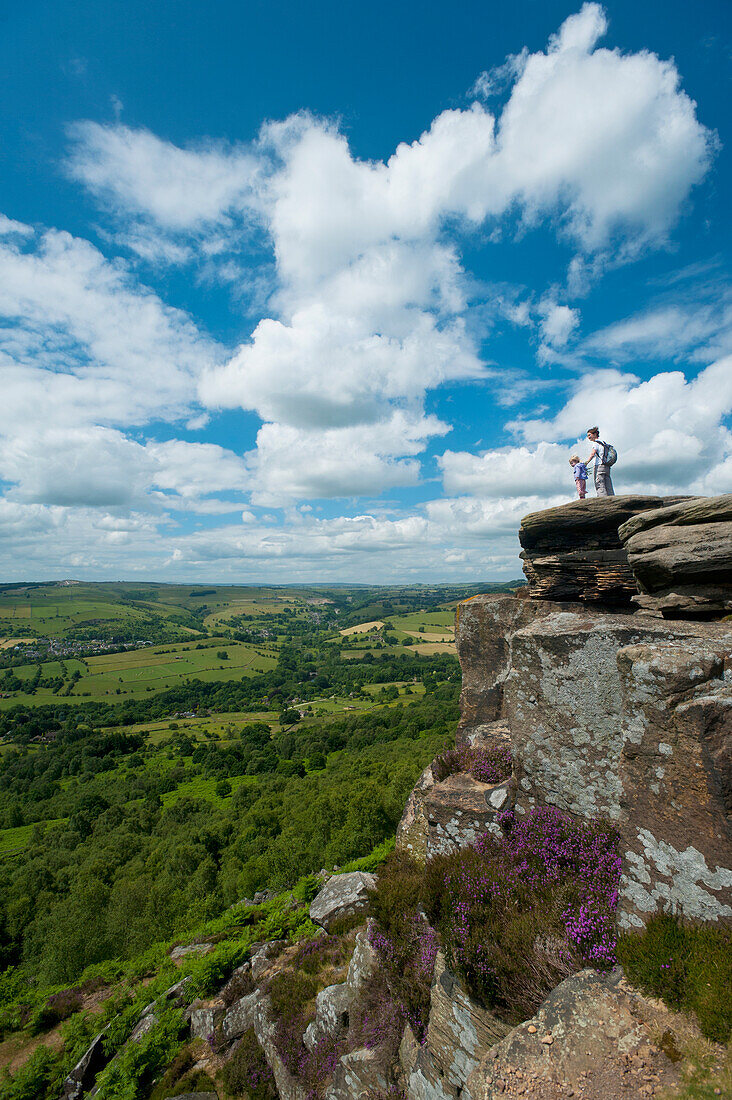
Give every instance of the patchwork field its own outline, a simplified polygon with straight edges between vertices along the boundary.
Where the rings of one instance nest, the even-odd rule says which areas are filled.
[[[372,621],[356,625],[340,630],[340,634],[344,637],[359,634],[370,633],[383,628],[384,622],[380,620]]]
[[[81,659],[73,658],[45,663],[41,666],[43,679],[73,676],[78,670],[80,677],[69,693],[62,697],[109,701],[112,696],[138,697],[150,692],[159,692],[192,678],[208,681],[236,679],[273,668],[276,664],[276,654],[259,646],[214,637],[203,643],[191,642],[152,647],[115,654],[105,654]],[[0,700],[0,709],[22,703],[38,704],[60,699],[51,687],[39,687],[33,695],[22,693]],[[19,680],[31,682],[36,673],[37,665],[27,664],[12,669]]]

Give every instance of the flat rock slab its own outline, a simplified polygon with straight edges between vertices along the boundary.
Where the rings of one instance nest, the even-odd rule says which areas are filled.
[[[372,1100],[376,1097],[386,1095],[392,1083],[390,1076],[377,1051],[363,1048],[349,1053],[341,1057],[335,1071],[332,1082],[324,1094],[324,1100]]]
[[[619,527],[639,514],[673,505],[696,498],[680,497],[665,497],[627,494],[610,497],[587,498],[529,514],[522,518],[519,533],[519,540],[523,550],[540,551],[575,551],[581,549],[617,549],[622,545],[618,535]]]
[[[194,1003],[191,1007],[190,1022],[191,1037],[200,1038],[207,1041],[213,1039],[217,1029],[223,1020],[226,1013],[226,1008],[222,1001],[218,999],[214,1001]]]
[[[500,832],[496,819],[497,814],[511,808],[513,801],[513,786],[510,780],[497,784],[489,784],[478,781],[467,773],[455,773],[431,788],[425,799],[425,808],[428,824],[427,859],[439,854],[445,854],[473,844],[480,834],[486,831]]]
[[[274,1076],[279,1100],[308,1100],[306,1091],[288,1070],[276,1047],[277,1024],[271,1009],[271,1001],[267,995],[258,1000],[254,1014],[254,1028],[255,1034]]]
[[[375,888],[377,880],[375,875],[363,872],[350,872],[333,876],[317,895],[311,904],[309,911],[310,919],[327,930],[337,920],[343,917],[350,916],[365,908],[368,903],[368,892]]]
[[[90,1045],[64,1081],[61,1100],[80,1100],[91,1087],[97,1074],[106,1064],[109,1059],[104,1050],[104,1040],[108,1029],[106,1028],[94,1037]]]
[[[614,1100],[621,1097],[647,1097],[679,1081],[680,1073],[650,1038],[658,1028],[659,1019],[669,1016],[623,982],[619,970],[608,976],[588,969],[567,979],[554,989],[535,1016],[518,1026],[489,1051],[469,1077],[468,1086],[472,1100],[521,1097],[539,1100],[557,1100],[576,1095],[589,1100]]]
[[[637,592],[637,583],[618,532],[620,526],[640,514],[674,504],[685,498],[668,498],[634,495],[579,500],[557,507],[530,514],[523,518],[519,532],[524,570],[529,585],[531,598],[535,600],[573,601],[629,607],[632,598]]]
[[[243,1035],[254,1023],[254,1012],[259,999],[262,995],[258,989],[241,998],[230,1007],[223,1017],[222,1026],[222,1032],[225,1039],[230,1041]]]
[[[196,943],[187,945],[180,945],[173,948],[170,953],[170,957],[173,962],[177,964],[189,955],[197,955],[202,956],[208,954],[214,950],[214,945],[209,943]]]
[[[218,1095],[214,1092],[189,1092],[191,1093],[179,1094],[174,1097],[169,1097],[165,1100],[218,1100]]]
[[[405,1034],[399,1054],[407,1077],[407,1096],[412,1100],[474,1100],[467,1081],[486,1053],[508,1033],[510,1027],[472,1000],[446,965],[443,952],[437,951],[432,985],[430,1013],[426,1041],[421,1047]]]

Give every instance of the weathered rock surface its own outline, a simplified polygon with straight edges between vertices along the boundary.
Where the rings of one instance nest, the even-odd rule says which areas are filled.
[[[190,1092],[183,1094],[179,1094],[174,1097],[167,1098],[167,1100],[219,1100],[216,1092]]]
[[[315,1046],[325,1038],[338,1039],[347,1031],[350,1023],[350,1015],[352,1008],[362,991],[364,985],[371,977],[377,965],[377,957],[368,937],[372,922],[368,921],[366,926],[357,934],[345,981],[325,988],[316,995],[316,1019],[307,1027],[303,1040],[308,1049],[313,1050]]]
[[[361,992],[364,985],[373,975],[378,964],[377,955],[370,942],[370,933],[373,922],[369,919],[365,927],[358,932],[355,940],[354,949],[350,962],[345,982],[352,1004]]]
[[[660,1013],[656,1005],[622,983],[620,970],[606,976],[592,970],[585,970],[565,980],[552,992],[534,1017],[515,1028],[483,1057],[479,1067],[471,1073],[467,1085],[473,1100],[493,1100],[498,1096],[510,1098],[527,1095],[540,1100],[557,1100],[574,1095],[593,1100],[609,1100],[616,1097],[653,1095],[655,1089],[676,1083],[680,1077],[670,1060],[651,1042],[653,1026]]]
[[[732,819],[729,815],[732,784],[732,683],[724,682],[725,663],[730,664],[732,632],[710,627],[704,640],[693,638],[627,646],[618,651],[617,662],[623,695],[622,712],[623,751],[619,771],[622,809],[623,871],[620,912],[621,925],[640,925],[655,909],[667,907],[704,920],[732,920]]]
[[[215,1034],[216,1030],[223,1020],[226,1014],[226,1008],[222,1000],[217,998],[206,1002],[198,1001],[191,1006],[190,1021],[191,1036],[205,1040],[211,1039]]]
[[[326,987],[316,995],[316,1019],[307,1026],[303,1039],[305,1046],[312,1051],[324,1038],[339,1039],[346,1031],[349,1024],[349,1012],[352,999],[345,982]]]
[[[317,895],[311,904],[309,911],[310,919],[327,930],[338,919],[352,915],[365,908],[368,903],[368,892],[374,888],[377,880],[375,875],[364,872],[351,872],[343,874],[334,875]]]
[[[500,834],[500,829],[496,822],[497,814],[511,808],[513,801],[513,785],[510,780],[499,784],[481,783],[466,773],[455,773],[433,787],[426,796],[424,806],[428,824],[427,859],[439,854],[446,854],[474,843],[478,836],[487,829]]]
[[[456,736],[457,745],[470,744],[476,736],[486,740],[493,728],[496,737],[506,737],[506,726],[494,725],[503,717],[503,697],[504,683],[510,668],[510,639],[516,631],[540,618],[562,609],[564,605],[523,599],[503,594],[476,595],[458,604],[455,619],[455,640],[462,671],[460,706],[461,716]]]
[[[431,1004],[426,1040],[423,1046],[416,1044],[408,1029],[400,1047],[400,1059],[407,1081],[407,1097],[412,1100],[475,1100],[467,1080],[488,1050],[505,1037],[510,1028],[472,1000],[446,966],[443,953],[438,951],[431,991]]]
[[[396,836],[396,850],[404,852],[420,863],[424,863],[427,857],[428,827],[425,805],[425,799],[436,782],[430,764],[420,776],[407,800],[403,814],[398,826]]]
[[[509,781],[497,785],[481,783],[465,773],[457,773],[436,784],[431,765],[422,774],[409,797],[397,831],[396,848],[422,864],[434,855],[455,850],[473,843],[479,833],[487,828],[496,832],[496,813],[509,809],[513,805],[514,784]],[[511,745],[507,723],[501,720],[468,727],[462,732],[461,743],[470,747],[489,748],[500,744]]]
[[[265,943],[254,950],[249,961],[249,966],[252,979],[256,982],[260,981],[263,976],[270,967],[272,961],[280,952],[287,942],[283,940],[274,940]]]
[[[96,1076],[106,1064],[108,1060],[104,1050],[104,1039],[107,1028],[95,1036],[88,1048],[64,1080],[61,1100],[80,1100],[92,1086]]]
[[[277,1089],[280,1100],[307,1100],[306,1092],[286,1067],[276,1047],[275,1041],[276,1031],[276,1024],[271,1007],[271,1002],[268,996],[261,997],[255,1007],[253,1024],[256,1037],[262,1049],[274,1076]]]
[[[732,853],[728,815],[730,776],[730,693],[725,674],[732,652],[732,625],[707,623],[664,623],[661,619],[584,612],[552,614],[515,632],[510,643],[510,672],[506,678],[505,710],[512,732],[519,812],[545,803],[589,819],[608,817],[619,826],[625,859],[619,916],[624,925],[641,923],[656,908],[672,902],[689,915],[722,920],[731,915]]]
[[[251,993],[241,998],[228,1009],[223,1017],[221,1028],[223,1036],[227,1041],[232,1041],[245,1033],[254,1023],[254,1012],[258,1001],[262,995],[259,990],[255,990]]]
[[[364,1048],[348,1053],[341,1058],[335,1071],[332,1082],[325,1092],[325,1100],[372,1100],[381,1093],[386,1093],[392,1083],[388,1070],[381,1061],[377,1051]]]
[[[183,1094],[179,1094],[175,1097],[168,1097],[167,1100],[219,1100],[216,1092],[190,1092]]]
[[[645,609],[657,611],[667,618],[703,618],[718,617],[732,610],[732,494],[709,498],[695,498],[634,517],[622,524],[619,533],[641,593],[634,601]]]
[[[533,600],[578,601],[628,607],[637,590],[636,581],[618,532],[620,525],[641,513],[671,504],[685,498],[665,498],[635,495],[580,500],[527,515],[522,519],[519,534],[525,573]]]
[[[197,955],[204,955],[209,953],[214,950],[214,945],[209,943],[195,943],[187,945],[180,945],[173,948],[170,953],[171,960],[177,964],[187,956],[192,954]]]

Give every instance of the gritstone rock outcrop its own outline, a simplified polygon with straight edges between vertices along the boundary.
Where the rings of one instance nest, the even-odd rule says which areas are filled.
[[[620,919],[623,926],[641,925],[656,909],[672,906],[692,917],[719,920],[732,919],[732,622],[666,621],[643,610],[618,614],[578,602],[558,602],[543,597],[549,592],[567,594],[571,586],[536,582],[528,600],[505,596],[477,596],[459,605],[456,617],[456,643],[463,672],[459,741],[507,729],[512,743],[519,814],[536,805],[552,805],[585,819],[608,818],[620,829],[624,861]],[[732,497],[696,499],[658,509],[656,498],[624,498],[576,503],[527,517],[522,524],[524,546],[569,545],[572,531],[586,538],[593,523],[595,545],[618,539],[616,523],[629,510],[636,514],[620,528],[633,566],[647,585],[667,580],[671,572],[729,586],[732,540],[729,536]],[[654,549],[644,540],[653,534],[655,547],[668,546],[671,530],[684,531],[683,552]],[[598,585],[597,574],[590,581],[588,604],[593,604]],[[695,536],[699,550],[696,565],[689,565]],[[705,621],[711,605],[707,600],[699,615]],[[685,603],[687,617],[699,604]],[[426,799],[434,804],[435,788]]]
[[[621,525],[636,516],[688,498],[626,495],[617,497],[580,500],[524,516],[519,531],[523,567],[533,599],[595,603],[628,607],[638,588],[618,531]]]
[[[655,611],[667,618],[711,618],[732,612],[732,494],[713,498],[697,498],[637,515],[620,525],[619,536],[627,552],[628,562],[642,593],[632,601],[648,611]]]

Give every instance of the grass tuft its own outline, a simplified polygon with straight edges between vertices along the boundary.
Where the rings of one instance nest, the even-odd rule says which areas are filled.
[[[618,957],[630,980],[644,990],[660,996],[672,1009],[695,1013],[704,1036],[714,1041],[724,1043],[729,1040],[732,1030],[732,930],[719,925],[691,923],[672,913],[657,913],[650,918],[643,931],[623,933],[618,940]]]

